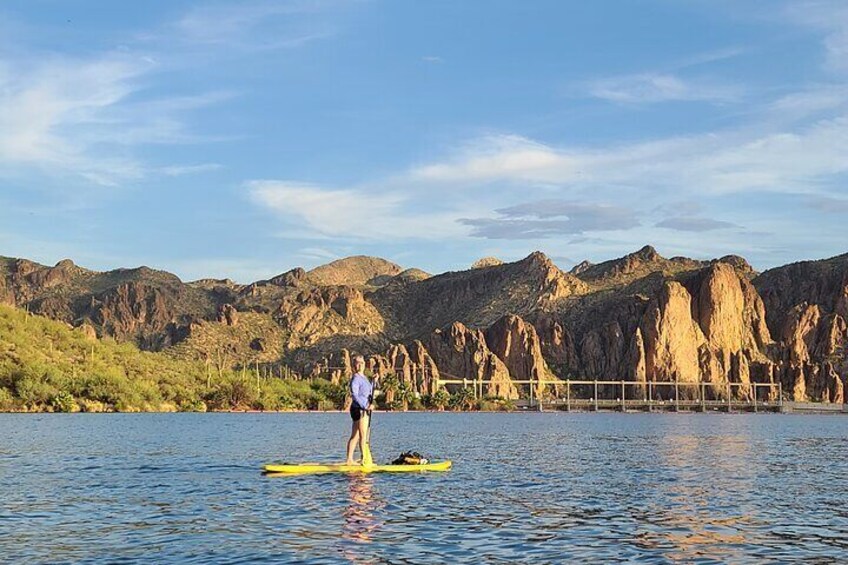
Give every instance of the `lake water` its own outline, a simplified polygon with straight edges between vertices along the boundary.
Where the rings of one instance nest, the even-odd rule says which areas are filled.
[[[621,561],[731,563],[803,560],[846,562],[848,552],[848,419],[838,416],[678,414],[497,414],[375,413],[373,439],[375,458],[383,462],[410,448],[455,462],[450,473],[399,475],[267,477],[260,474],[260,465],[271,460],[306,461],[341,459],[350,421],[346,414],[112,414],[0,415],[0,560],[7,562],[208,562],[400,563]]]

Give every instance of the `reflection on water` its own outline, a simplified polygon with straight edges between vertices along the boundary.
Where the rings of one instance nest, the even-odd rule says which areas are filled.
[[[346,476],[349,494],[348,503],[343,513],[344,520],[341,539],[354,545],[344,544],[343,556],[352,563],[369,563],[373,561],[364,556],[366,548],[362,547],[372,542],[374,534],[379,528],[381,524],[380,515],[384,506],[381,500],[374,495],[374,476],[366,474],[352,474]]]
[[[743,557],[738,548],[760,541],[751,537],[755,532],[754,508],[741,507],[739,513],[730,513],[725,509],[738,506],[733,499],[753,488],[755,463],[751,457],[756,440],[744,429],[734,434],[709,435],[690,428],[696,420],[684,419],[676,429],[677,433],[661,439],[658,451],[666,476],[663,482],[654,484],[646,492],[647,499],[652,501],[645,513],[639,516],[640,527],[635,544],[652,552],[661,551],[666,558],[675,561],[687,561],[698,558],[712,559],[724,562],[737,560]],[[725,508],[723,512],[717,512],[716,507]]]
[[[4,562],[104,562],[144,560],[197,563],[227,562],[380,563],[631,561],[745,563],[800,561],[845,562],[848,555],[848,465],[843,455],[848,445],[848,426],[843,418],[787,415],[547,414],[382,414],[374,429],[375,456],[382,461],[410,448],[455,460],[454,469],[445,474],[310,475],[270,479],[259,474],[260,464],[271,460],[308,461],[341,451],[348,423],[343,414],[0,415],[0,553]]]

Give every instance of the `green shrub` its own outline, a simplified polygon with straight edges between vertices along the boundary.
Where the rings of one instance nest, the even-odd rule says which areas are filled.
[[[11,391],[4,387],[0,387],[0,411],[10,411],[14,409],[16,404],[13,396]]]
[[[15,392],[17,397],[27,406],[31,408],[35,408],[47,406],[50,402],[59,392],[56,388],[36,377],[27,375],[15,381]]]
[[[194,400],[188,400],[183,402],[179,404],[179,411],[184,412],[207,412],[207,406],[202,400],[196,399]]]
[[[63,412],[67,413],[72,412],[76,412],[80,409],[73,396],[69,393],[65,391],[62,391],[55,395],[51,401],[51,406],[55,412]]]

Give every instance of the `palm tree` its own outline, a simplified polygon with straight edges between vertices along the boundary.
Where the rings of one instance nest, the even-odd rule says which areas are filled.
[[[384,404],[389,410],[394,403],[396,393],[398,392],[401,384],[395,373],[388,373],[380,378],[380,387],[384,394]]]
[[[415,401],[416,397],[416,392],[411,385],[405,382],[400,382],[398,386],[398,395],[403,411],[408,411],[410,403]]]
[[[474,394],[468,387],[463,387],[451,395],[450,406],[455,410],[464,410],[472,408],[474,403]]]
[[[446,407],[450,405],[451,399],[451,395],[446,391],[444,387],[440,387],[430,398],[430,404],[438,410],[440,411],[444,411]]]

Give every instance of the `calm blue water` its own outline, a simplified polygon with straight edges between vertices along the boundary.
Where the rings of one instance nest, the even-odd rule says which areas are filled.
[[[840,416],[632,414],[375,414],[373,439],[376,459],[385,461],[410,448],[456,462],[447,474],[346,476],[334,475],[273,478],[260,475],[260,464],[273,460],[339,460],[349,427],[345,414],[226,414],[0,415],[0,560],[7,562],[211,562],[400,563],[617,561],[776,562],[813,559],[823,562],[848,561],[848,419]]]

